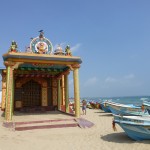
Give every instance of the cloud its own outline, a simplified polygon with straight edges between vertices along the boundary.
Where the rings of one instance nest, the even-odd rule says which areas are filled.
[[[85,82],[84,86],[91,86],[96,84],[98,80],[98,78],[97,77],[93,77],[89,79]]]
[[[71,51],[74,52],[78,50],[81,45],[79,42],[78,44],[77,44],[72,47],[71,46]]]
[[[131,79],[135,78],[135,75],[134,74],[130,74],[123,77],[126,79]]]
[[[117,78],[111,77],[107,77],[104,81],[103,79],[104,83],[103,81],[104,85],[104,87],[109,88],[120,88],[118,89],[124,88],[128,88],[126,87],[130,88],[142,86],[140,85],[142,84],[141,81],[137,80],[135,75],[132,73],[127,75],[125,75]]]
[[[105,80],[106,83],[113,83],[117,81],[118,80],[112,77],[107,77]]]
[[[136,77],[135,76],[134,74],[130,74],[123,76],[119,78],[109,77],[108,76],[105,80],[106,83],[120,83],[130,81],[128,80],[132,80]]]

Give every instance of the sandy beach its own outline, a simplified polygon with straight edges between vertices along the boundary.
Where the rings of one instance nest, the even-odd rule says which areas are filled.
[[[6,128],[2,126],[3,120],[4,119],[1,115],[0,120],[0,150],[51,150],[49,149],[58,150],[149,150],[150,148],[150,140],[146,141],[134,141],[127,136],[126,135],[124,131],[117,125],[116,124],[117,130],[116,132],[113,131],[112,126],[112,122],[113,116],[109,113],[105,113],[101,110],[93,109],[87,109],[87,115],[81,115],[81,117],[86,119],[94,123],[95,125],[91,128],[82,129],[78,127],[59,128],[45,129],[41,129],[22,131],[13,131],[10,129]],[[21,116],[17,116],[19,120],[19,117],[30,120],[30,116],[26,115],[25,117]],[[45,116],[45,119],[51,117],[51,115],[44,115],[40,116],[43,119]],[[35,114],[35,120],[37,120],[39,116]],[[58,117],[63,116],[64,118],[64,114],[56,116]],[[13,117],[16,119],[16,116]],[[1,114],[2,116],[2,111]]]

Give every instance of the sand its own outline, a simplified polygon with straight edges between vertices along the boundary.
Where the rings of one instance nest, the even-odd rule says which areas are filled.
[[[95,125],[91,128],[82,129],[78,127],[59,128],[51,129],[40,129],[24,131],[13,131],[9,129],[2,126],[2,123],[4,118],[0,116],[0,150],[51,150],[49,149],[56,150],[150,150],[150,140],[144,141],[134,141],[128,137],[122,129],[117,125],[116,124],[117,130],[116,132],[113,131],[112,126],[112,122],[113,116],[109,113],[104,113],[103,111],[95,109],[87,109],[87,115],[81,115],[81,117],[86,119],[94,123]],[[25,116],[17,116],[13,118],[17,119],[21,119],[21,118],[26,120],[30,118],[31,117],[27,115]],[[51,117],[51,115],[45,115],[46,117],[44,119]],[[36,120],[38,115],[35,115],[35,120]],[[44,115],[44,113],[42,117],[43,119]]]

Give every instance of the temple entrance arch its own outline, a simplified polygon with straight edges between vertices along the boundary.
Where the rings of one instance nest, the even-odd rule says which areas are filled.
[[[15,81],[15,88],[16,90],[14,91],[19,91],[20,94],[19,93],[18,98],[19,96],[20,95],[20,97],[21,103],[22,107],[26,107],[41,106],[48,106],[47,89],[47,80],[46,80],[43,78],[35,78],[31,77],[29,78],[20,78]]]
[[[28,107],[41,106],[41,96],[42,98],[41,93],[41,85],[37,82],[32,79],[31,80],[22,85],[22,106],[24,107]]]

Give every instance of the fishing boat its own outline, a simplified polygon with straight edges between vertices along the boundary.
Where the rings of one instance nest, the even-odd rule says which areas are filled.
[[[142,109],[141,106],[136,106],[132,104],[124,104],[116,103],[111,101],[110,103],[110,101],[106,101],[105,104],[107,106],[108,106],[112,113],[117,115],[118,114],[123,115],[127,115],[142,116],[146,116],[150,114],[148,113],[147,109]]]
[[[109,106],[106,105],[106,101],[105,101],[101,103],[100,103],[102,110],[107,113],[111,113],[111,111],[109,107]]]
[[[113,127],[115,127],[116,128],[114,124],[116,123],[120,125],[121,127],[130,138],[134,140],[150,140],[150,116],[126,116],[114,115]]]
[[[96,102],[97,103],[93,102],[89,102],[90,105],[92,109],[101,109],[101,107],[100,103]]]
[[[142,109],[146,109],[148,112],[150,116],[150,101],[144,101],[142,105]]]

